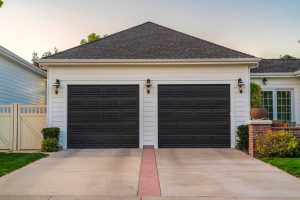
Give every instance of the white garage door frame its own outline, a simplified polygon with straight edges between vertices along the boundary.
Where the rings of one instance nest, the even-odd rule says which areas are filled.
[[[62,142],[63,149],[67,149],[68,148],[67,144],[68,132],[67,125],[68,117],[67,112],[68,114],[68,86],[71,85],[139,85],[139,148],[143,148],[143,106],[143,101],[144,89],[143,84],[144,86],[144,81],[93,81],[83,81],[77,80],[79,81],[73,81],[61,80],[62,82],[61,89],[63,89],[64,97],[63,96],[64,102],[64,109],[65,115],[64,119],[63,128],[65,130],[62,134],[63,144]]]
[[[65,114],[64,116],[62,128],[63,129],[61,138],[62,140],[62,145],[64,149],[67,149],[67,132],[68,134],[67,125],[67,114],[68,90],[68,85],[123,85],[139,85],[139,147],[143,148],[144,144],[144,96],[148,95],[145,91],[145,80],[131,80],[133,81],[125,80],[126,81],[118,80],[107,80],[103,81],[93,80],[92,81],[86,80],[67,80],[61,79],[61,86],[60,90],[62,90],[64,102],[64,107],[63,109]],[[170,80],[152,80],[152,87],[151,92],[154,92],[154,116],[155,120],[153,136],[153,144],[155,148],[158,148],[158,90],[157,92],[158,85],[167,84],[182,84],[180,85],[189,84],[226,84],[230,85],[230,119],[231,121],[230,126],[231,134],[230,132],[231,142],[231,148],[235,147],[236,136],[235,131],[235,118],[234,93],[236,82],[234,81],[223,81],[225,80],[217,81],[204,81],[200,80],[196,81]],[[52,122],[51,118],[47,123],[51,126]],[[51,117],[49,113],[49,119]]]
[[[155,116],[156,120],[155,127],[156,132],[154,138],[156,139],[155,142],[154,147],[158,149],[158,89],[158,85],[179,85],[177,84],[184,85],[193,85],[209,84],[213,85],[218,84],[226,84],[230,85],[230,134],[230,144],[231,148],[235,148],[236,143],[235,124],[235,116],[234,97],[234,86],[235,82],[233,81],[155,81],[154,85],[152,86],[156,88],[155,99]]]

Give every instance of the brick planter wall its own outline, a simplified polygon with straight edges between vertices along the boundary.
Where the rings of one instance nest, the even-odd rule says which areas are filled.
[[[288,131],[292,132],[296,137],[300,143],[300,127],[272,127],[273,132],[274,131],[278,131],[281,130]]]
[[[249,155],[251,156],[255,156],[255,139],[257,135],[265,132],[269,130],[271,130],[272,121],[268,120],[251,120],[249,123]]]

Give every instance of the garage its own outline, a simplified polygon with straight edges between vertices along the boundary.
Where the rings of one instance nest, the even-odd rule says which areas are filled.
[[[158,85],[158,148],[208,148],[212,147],[229,148],[230,146],[230,85]]]
[[[139,148],[139,85],[69,85],[68,88],[68,129],[67,142],[68,148]]]

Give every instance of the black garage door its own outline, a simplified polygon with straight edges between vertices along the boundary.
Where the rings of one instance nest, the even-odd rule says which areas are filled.
[[[158,137],[158,147],[230,147],[230,89],[229,85],[159,85],[158,88]]]
[[[139,85],[72,85],[68,87],[68,148],[116,148],[139,147]]]

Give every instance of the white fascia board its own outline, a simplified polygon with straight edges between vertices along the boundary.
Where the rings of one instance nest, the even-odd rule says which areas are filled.
[[[252,66],[256,66],[260,59],[256,58],[239,58],[221,59],[215,58],[217,59],[41,59],[37,62],[44,67],[59,65],[73,65],[71,66],[78,65],[131,65],[135,64],[140,65],[140,64],[147,65],[177,65],[188,64],[203,65],[226,64],[226,65],[233,64],[242,64]]]
[[[291,72],[292,73],[252,73],[250,74],[251,78],[257,78],[268,77],[272,77],[276,78],[279,77],[277,78],[284,77],[296,77],[295,73]]]
[[[29,69],[34,72],[39,74],[45,77],[47,76],[47,73],[41,69],[40,69],[37,67],[33,65],[24,59],[11,52],[4,48],[5,47],[0,46],[0,54],[1,54],[13,61],[14,61]]]

